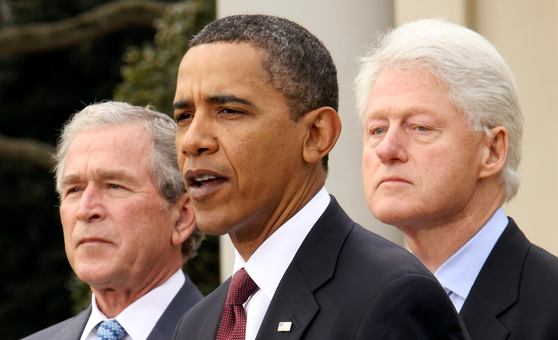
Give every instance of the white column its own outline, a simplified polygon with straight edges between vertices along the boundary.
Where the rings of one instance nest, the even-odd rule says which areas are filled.
[[[217,17],[221,17],[234,14],[269,14],[284,17],[299,23],[319,38],[330,51],[337,66],[340,90],[340,105],[339,112],[343,126],[342,133],[338,142],[330,156],[330,171],[326,185],[328,192],[333,194],[344,209],[354,220],[369,229],[399,244],[403,244],[403,236],[396,228],[385,225],[375,219],[368,209],[364,196],[362,186],[361,160],[362,154],[362,135],[358,121],[352,85],[358,68],[357,58],[366,54],[366,47],[370,46],[377,31],[382,31],[393,26],[393,2],[388,0],[224,0],[217,0]],[[221,238],[221,279],[226,279],[230,274],[234,258],[231,241],[226,236]]]

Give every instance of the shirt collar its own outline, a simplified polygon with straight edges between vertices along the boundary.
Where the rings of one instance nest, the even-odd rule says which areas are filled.
[[[492,216],[486,224],[460,249],[441,266],[434,274],[443,287],[462,297],[464,301],[467,297],[481,269],[497,241],[508,224],[508,220],[501,206]]]
[[[299,212],[277,229],[269,238],[265,240],[246,262],[239,253],[235,249],[235,260],[233,274],[240,269],[244,268],[268,299],[271,300],[284,274],[307,235],[326,209],[329,204],[331,199],[324,186]]]
[[[185,277],[181,269],[180,269],[169,278],[169,279],[159,286],[150,291],[125,309],[115,318],[126,331],[131,339],[136,340],[146,340],[157,322],[176,295],[182,287],[185,281]],[[109,319],[99,310],[94,293],[92,296],[92,311],[81,338],[83,340],[92,332],[99,323]]]

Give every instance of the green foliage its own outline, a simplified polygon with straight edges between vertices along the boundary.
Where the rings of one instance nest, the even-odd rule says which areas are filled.
[[[170,115],[174,96],[179,63],[187,50],[189,39],[208,23],[214,19],[215,7],[214,1],[200,0],[183,1],[169,6],[161,18],[155,23],[157,31],[153,43],[147,43],[140,47],[130,47],[124,55],[123,59],[126,65],[122,67],[121,72],[124,82],[118,85],[115,91],[114,99],[120,101],[126,101],[135,105],[145,105],[150,104],[160,111]]]

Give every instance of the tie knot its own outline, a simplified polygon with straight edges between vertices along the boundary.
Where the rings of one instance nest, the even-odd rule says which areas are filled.
[[[119,323],[115,320],[106,320],[108,321],[101,322],[98,327],[97,334],[97,340],[119,340],[123,338],[127,333]]]
[[[246,269],[242,268],[233,276],[229,289],[226,301],[226,304],[231,305],[241,305],[245,303],[248,298],[258,287],[245,270]]]

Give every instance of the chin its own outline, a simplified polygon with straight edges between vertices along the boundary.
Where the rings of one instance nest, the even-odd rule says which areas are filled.
[[[92,286],[103,284],[109,282],[112,275],[108,270],[108,265],[97,264],[99,265],[82,265],[77,267],[79,268],[74,268],[74,271],[79,279],[84,282]]]
[[[223,221],[211,220],[207,220],[203,219],[202,221],[198,220],[196,223],[197,226],[204,234],[212,236],[220,236],[224,235],[228,233],[228,228],[224,225]]]
[[[375,217],[382,222],[391,225],[398,227],[398,225],[402,224],[409,220],[413,219],[412,213],[412,209],[409,208],[405,209],[401,209],[401,202],[392,202],[390,203],[384,202],[381,204],[377,204],[373,205],[370,209]]]

